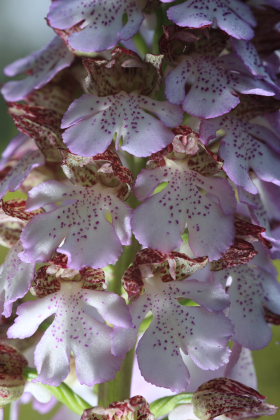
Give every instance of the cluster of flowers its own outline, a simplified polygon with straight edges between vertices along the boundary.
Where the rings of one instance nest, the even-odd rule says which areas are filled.
[[[280,180],[279,43],[280,0],[188,0],[179,2],[167,0],[53,0],[47,19],[57,36],[45,48],[8,66],[5,71],[8,76],[26,75],[21,79],[7,82],[1,89],[20,134],[10,142],[0,161],[0,197],[2,201],[0,220],[1,243],[10,249],[0,273],[0,308],[5,320],[1,339],[8,343],[35,343],[34,361],[40,383],[58,386],[67,378],[73,359],[79,383],[91,386],[113,380],[128,352],[135,347],[140,372],[146,382],[179,393],[199,389],[200,394],[194,400],[197,415],[202,418],[213,418],[225,411],[203,405],[214,388],[224,409],[233,418],[275,413],[275,408],[264,403],[259,393],[227,379],[200,385],[213,378],[228,377],[257,388],[250,350],[264,348],[271,339],[271,324],[280,324],[280,286],[272,260],[280,257]],[[153,415],[141,396],[114,404],[107,410],[92,409],[84,413],[82,419],[152,419]],[[242,412],[222,396],[231,388],[237,389],[239,408],[244,394],[250,400]],[[20,191],[15,200],[6,193]],[[29,291],[36,300],[25,297]]]

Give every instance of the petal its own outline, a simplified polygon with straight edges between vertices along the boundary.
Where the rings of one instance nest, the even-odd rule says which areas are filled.
[[[190,316],[193,315],[195,324],[193,337],[189,341],[186,346],[186,353],[188,353],[194,362],[201,368],[207,370],[214,370],[224,365],[229,361],[230,349],[226,347],[226,345],[232,334],[232,323],[222,314],[218,314],[210,313],[203,309],[193,307],[189,309]]]
[[[43,302],[46,302],[55,314],[54,320],[41,339],[35,351],[35,363],[39,373],[38,380],[53,386],[59,385],[66,377],[70,368],[70,355],[72,351],[75,357],[77,372],[80,383],[90,386],[113,379],[123,360],[116,357],[111,353],[112,341],[112,328],[107,325],[104,318],[98,314],[97,309],[101,313],[100,306],[104,304],[102,310],[107,319],[118,322],[124,315],[124,302],[118,295],[114,300],[114,295],[110,293],[104,293],[102,298],[100,292],[82,289],[80,283],[63,282],[60,291],[52,294],[35,302],[30,303],[31,315],[35,307],[37,311],[37,318]],[[20,315],[17,319],[15,325],[8,330],[14,335],[19,334],[17,325],[21,324],[22,315],[19,310]],[[97,308],[88,306],[88,303],[97,304]],[[27,304],[20,306],[26,308]],[[106,299],[110,300],[107,305]],[[125,315],[128,316],[128,310]]]
[[[5,72],[8,76],[13,76],[24,73],[30,73],[32,74],[23,80],[7,82],[4,86],[1,91],[7,101],[18,101],[27,97],[34,89],[38,89],[46,84],[60,71],[64,68],[70,66],[75,56],[68,50],[64,43],[59,37],[55,37],[46,47],[25,58],[18,60],[6,67]]]
[[[131,395],[138,395],[141,390],[141,395],[150,403],[160,398],[171,395],[173,394],[168,390],[151,384],[145,381],[143,377],[140,372],[137,360],[137,358],[135,358],[133,366],[133,370],[131,388]]]
[[[97,97],[93,95],[89,94],[85,94],[78,99],[73,102],[72,103],[65,114],[64,114],[61,127],[63,128],[67,128],[71,126],[76,124],[92,114],[93,115],[97,113],[105,110],[111,106],[111,102],[105,97]]]
[[[115,136],[117,147],[122,139],[122,144],[121,148],[136,156],[146,156],[158,151],[171,143],[174,136],[169,127],[174,127],[181,123],[183,116],[179,107],[167,103],[154,100],[147,97],[134,94],[130,94],[120,93],[120,94],[104,98],[100,98],[89,95],[84,95],[70,106],[63,119],[62,127],[67,128],[63,135],[64,141],[72,152],[84,156],[92,156],[98,153],[103,153],[107,148]],[[149,114],[154,113],[159,119]],[[79,135],[82,130],[83,136]]]
[[[250,349],[259,349],[265,347],[271,339],[272,335],[271,328],[266,322],[264,316],[264,308],[263,310],[265,292],[263,286],[266,280],[261,272],[249,266],[242,265],[229,271],[233,280],[229,292],[230,299],[231,303],[229,309],[229,317],[235,328],[235,333],[234,338],[237,342]]]
[[[52,299],[51,295],[36,301],[32,301],[24,303],[18,307],[17,312],[18,317],[16,318],[14,323],[9,329],[7,333],[8,338],[24,338],[32,336],[36,331],[41,323],[55,312],[55,308],[52,304]]]
[[[79,23],[79,31],[74,33],[70,36],[68,41],[71,47],[80,51],[89,52],[100,51],[114,47],[120,40],[125,40],[133,36],[138,30],[143,19],[142,9],[145,5],[145,1],[127,0],[118,0],[113,2],[106,2],[98,0],[84,2],[80,0],[58,0],[52,3],[48,17],[51,26],[60,29],[69,29]],[[127,23],[123,24],[123,15],[127,15]]]
[[[111,349],[112,344],[111,337],[111,329],[105,325],[97,325],[93,324],[94,328],[94,334],[92,334],[92,338],[89,342],[89,337],[87,336],[88,345],[81,345],[81,343],[75,341],[72,345],[73,351],[76,355],[76,365],[77,373],[80,383],[92,386],[98,383],[106,382],[113,379],[120,368],[122,363],[122,359],[117,357],[113,356]]]
[[[224,130],[225,134],[222,140],[219,152],[220,157],[224,160],[223,168],[232,181],[236,184],[244,188],[249,192],[254,194],[257,193],[257,189],[251,179],[250,172],[252,169],[260,179],[280,185],[280,180],[279,155],[277,154],[266,145],[266,137],[262,137],[262,126],[258,132],[258,126],[250,124],[243,120],[232,117],[226,116],[215,121],[211,121],[208,127],[208,121],[204,121],[201,128],[204,138],[207,136],[209,138],[215,135],[215,128]],[[274,139],[275,137],[273,133],[268,131],[263,134],[270,135]]]
[[[50,258],[53,252],[58,248],[58,252],[68,255],[68,264],[70,268],[79,269],[85,266],[90,266],[94,268],[99,268],[115,262],[122,252],[122,245],[129,244],[131,235],[130,226],[130,208],[114,195],[111,190],[98,185],[89,188],[60,183],[56,181],[41,184],[30,192],[29,208],[35,208],[41,205],[56,209],[34,217],[24,230],[21,238],[25,250],[21,257],[23,261],[45,261]],[[106,218],[110,215],[112,220]]]
[[[225,309],[229,304],[229,300],[228,296],[221,285],[210,281],[203,283],[200,281],[192,280],[188,279],[188,281],[181,281],[176,283],[176,291],[177,295],[181,297],[185,297],[193,300],[204,307],[211,311],[221,311]],[[195,273],[194,275],[191,277],[195,277]]]
[[[251,26],[255,26],[255,19],[249,7],[237,0],[192,0],[179,5],[171,7],[168,11],[168,17],[178,25],[183,27],[198,28],[208,26],[212,24],[215,28],[216,25],[230,35],[239,39],[251,39],[253,36],[253,31]],[[166,3],[166,0],[160,0]]]
[[[213,293],[212,300],[217,302],[211,304],[217,309],[225,306],[220,301],[221,295],[216,286],[187,280],[182,282],[177,281],[164,283],[157,277],[151,277],[145,284],[145,293],[131,304],[131,311],[134,324],[138,325],[149,310],[153,313],[153,320],[141,339],[137,348],[137,356],[140,370],[146,381],[179,392],[187,390],[190,380],[189,372],[184,362],[184,353],[189,354],[193,360],[200,368],[214,370],[227,363],[230,351],[226,346],[228,340],[232,334],[232,326],[230,322],[223,314],[210,312],[200,307],[193,307],[181,305],[177,300],[181,297],[185,297],[206,303],[208,305],[211,300],[209,292]],[[224,292],[221,300],[225,301]]]
[[[269,86],[275,89],[275,92],[280,93],[280,89],[273,81],[267,72],[257,51],[257,50],[252,43],[243,40],[239,40],[233,39],[232,42],[233,47],[237,54],[243,62],[252,75],[267,82]]]
[[[6,258],[5,262],[1,267],[0,278],[1,286],[5,293],[5,297],[3,315],[6,317],[10,317],[12,310],[12,304],[18,299],[23,297],[28,291],[31,285],[32,281],[34,277],[35,268],[35,264],[28,264],[21,261],[18,255],[22,250],[22,246],[19,241],[10,251]]]
[[[211,259],[216,259],[231,245],[233,237],[233,222],[232,215],[235,210],[235,201],[233,193],[226,181],[218,178],[210,177],[206,178],[193,171],[183,170],[178,167],[173,169],[163,167],[141,173],[140,178],[136,182],[136,195],[144,198],[146,193],[161,182],[169,181],[167,187],[161,192],[149,197],[133,212],[132,223],[133,231],[136,237],[143,246],[157,249],[164,252],[169,252],[181,245],[181,235],[187,225],[190,236],[190,246],[195,256],[207,256]],[[144,179],[147,186],[145,192]],[[209,243],[211,243],[211,249],[209,249]]]
[[[227,365],[224,365],[214,370],[206,370],[199,368],[191,358],[189,355],[183,354],[182,355],[185,364],[189,370],[191,379],[187,389],[187,392],[193,392],[203,383],[209,380],[217,377],[224,376],[225,369],[227,368]]]
[[[266,273],[265,280],[263,283],[263,287],[265,294],[264,302],[264,306],[274,313],[279,315],[280,313],[280,285],[278,281],[277,280],[277,274],[271,275],[270,275]]]
[[[264,227],[267,230],[261,235],[272,243],[272,247],[270,251],[271,255],[275,254],[275,258],[279,258],[280,242],[279,229],[272,229],[270,223],[273,218],[273,212],[270,216],[270,211],[277,203],[279,192],[278,194],[279,187],[272,184],[273,188],[267,188],[270,184],[256,180],[255,184],[259,188],[260,194],[253,195],[240,188],[238,191],[240,201],[245,207],[245,214],[247,217],[251,217],[252,221],[260,226]],[[266,195],[266,189],[268,193],[268,189],[272,190]],[[271,194],[273,191],[273,197]],[[278,212],[275,214],[279,214]]]
[[[232,355],[231,359],[233,359],[236,355],[238,358],[236,362],[232,367],[231,360],[224,375],[232,379],[237,380],[247,386],[257,389],[257,378],[253,360],[252,353],[249,349],[240,347],[236,342],[232,350]]]
[[[41,208],[39,207],[44,207],[50,204],[54,204],[60,200],[64,195],[66,196],[70,194],[73,188],[74,187],[70,184],[60,182],[58,181],[52,180],[40,184],[32,189],[28,194],[29,196],[27,202],[27,207],[26,207],[28,211],[32,211]]]
[[[24,155],[16,165],[16,166],[12,168],[5,178],[0,182],[0,198],[4,197],[5,194],[9,191],[16,191],[21,185],[27,177],[31,171],[35,168],[44,165],[44,160],[43,156],[40,151],[29,151]]]
[[[166,339],[165,331],[161,331],[156,323],[152,323],[139,342],[136,353],[141,373],[147,382],[150,382],[156,386],[168,388],[175,392],[182,392],[186,390],[189,382],[189,373],[181,357],[179,349],[174,349],[170,343],[165,343]],[[162,317],[161,320],[162,325],[166,324],[167,320]],[[171,340],[172,341],[173,336],[170,331],[166,331],[167,334],[169,332]]]
[[[42,261],[46,261],[51,258],[51,256],[55,250],[60,245],[66,234],[67,230],[67,226],[61,226],[61,222],[59,221],[57,212],[53,211],[46,214],[45,213],[34,217],[27,225],[22,232],[21,239],[24,249],[24,250],[20,255],[21,260],[27,263]]]
[[[222,59],[210,56],[193,55],[186,58],[173,70],[169,74],[166,79],[166,95],[171,103],[179,104],[182,103],[184,111],[201,118],[213,118],[225,114],[238,105],[240,101],[238,97],[234,91],[238,89],[238,79],[236,75],[226,70]],[[189,89],[185,92],[185,86]]]
[[[13,158],[15,154],[21,147],[27,145],[25,144],[29,142],[29,138],[25,135],[20,133],[15,137],[11,140],[5,149],[2,153],[0,161],[0,170],[3,170],[8,163]]]
[[[123,298],[113,293],[106,292],[102,291],[95,291],[92,293],[87,293],[85,300],[87,304],[96,308],[101,316],[109,323],[116,326],[126,328],[132,327],[133,325],[131,321],[131,318],[128,307],[125,302]]]
[[[35,365],[39,374],[36,380],[53,386],[57,386],[68,376],[70,369],[70,345],[62,339],[58,339],[55,329],[54,322],[44,334],[36,348],[34,355]]]

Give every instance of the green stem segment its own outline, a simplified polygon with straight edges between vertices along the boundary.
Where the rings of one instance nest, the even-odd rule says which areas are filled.
[[[145,56],[145,54],[149,53],[149,48],[143,36],[139,33],[138,32],[135,36],[134,34],[133,40],[139,52]]]
[[[130,398],[130,392],[134,354],[134,349],[127,354],[120,371],[117,374],[114,380],[104,383],[98,385],[98,405],[107,408],[112,402],[124,400]],[[130,246],[125,248],[125,251],[117,263],[112,268],[113,277],[108,286],[109,290],[120,295],[122,294],[122,287],[121,280],[125,271],[133,260],[137,252],[140,248],[138,243],[134,237]]]
[[[116,293],[121,296],[122,294],[122,285],[121,280],[125,271],[134,259],[135,255],[140,249],[139,244],[133,236],[131,245],[126,247],[122,255],[114,266],[111,266],[112,278],[109,282],[108,286],[108,290],[112,292]]]
[[[164,397],[159,399],[150,404],[150,408],[156,419],[159,418],[164,417],[167,415],[179,405],[188,404],[192,403],[192,395],[194,394],[188,393],[180,393],[182,394],[172,395],[174,396]]]
[[[159,42],[163,32],[164,14],[161,6],[157,9],[156,16],[157,22],[153,39],[152,48],[152,53],[154,54],[158,54],[160,53],[159,46]]]
[[[98,405],[107,408],[112,402],[124,400],[130,398],[130,391],[131,383],[132,371],[134,356],[134,350],[131,350],[127,355],[123,363],[121,370],[116,375],[115,379],[109,382],[98,385]]]
[[[60,386],[57,387],[48,385],[42,384],[42,386],[49,390],[55,398],[74,412],[82,416],[83,411],[91,407],[91,405],[73,391],[68,385],[63,382]],[[25,374],[26,378],[30,381],[37,378],[38,374],[36,369],[27,367],[25,370]]]

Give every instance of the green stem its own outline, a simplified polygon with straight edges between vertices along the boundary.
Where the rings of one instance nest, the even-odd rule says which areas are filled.
[[[120,370],[117,374],[114,380],[104,383],[98,385],[98,405],[107,408],[112,402],[124,400],[130,398],[130,393],[134,355],[134,349],[127,354]],[[125,271],[133,261],[137,252],[140,250],[140,245],[134,237],[132,239],[131,245],[126,247],[122,255],[118,261],[114,266],[111,266],[112,278],[109,283],[108,288],[111,291],[121,295],[122,293],[122,285],[121,280]],[[145,160],[136,158],[131,160],[131,170],[135,173],[144,164]],[[133,209],[137,206],[137,200],[132,194],[128,200],[128,202]],[[141,40],[137,33],[136,38]]]
[[[133,40],[136,46],[140,53],[142,53],[145,57],[145,54],[149,53],[149,48],[143,36],[139,33],[138,32],[135,36],[134,34]]]
[[[56,397],[58,401],[62,402],[65,405],[71,410],[80,415],[87,409],[91,407],[91,405],[73,391],[72,390],[67,384],[63,383],[58,387],[50,386],[49,385],[45,385],[48,390]]]
[[[159,399],[150,404],[150,408],[152,413],[154,414],[155,418],[159,418],[164,417],[174,410],[178,405],[189,404],[192,402],[192,398],[193,394],[189,393],[182,393],[173,396],[165,397]]]
[[[130,396],[131,381],[134,356],[134,350],[131,350],[127,355],[123,363],[121,370],[117,374],[114,380],[106,383],[100,384],[98,387],[98,405],[106,408],[113,402],[117,401],[121,401],[129,398]]]
[[[57,387],[48,385],[42,384],[42,386],[49,390],[56,399],[65,405],[71,410],[77,414],[82,415],[83,411],[91,407],[91,405],[73,391],[68,385],[63,382],[60,386]],[[25,369],[25,374],[26,378],[30,381],[37,378],[38,374],[36,369],[29,367]]]
[[[136,254],[140,249],[139,244],[133,236],[131,245],[126,247],[122,255],[114,266],[111,267],[112,275],[113,278],[109,281],[108,290],[116,293],[120,295],[122,294],[122,287],[121,280],[125,271],[133,260]]]
[[[160,53],[159,48],[159,41],[163,33],[163,11],[161,7],[160,6],[157,10],[156,16],[157,22],[155,31],[153,39],[152,48],[152,53],[154,54],[158,54]]]

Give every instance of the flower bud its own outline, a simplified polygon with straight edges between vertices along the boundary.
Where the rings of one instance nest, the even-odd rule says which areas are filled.
[[[23,371],[27,364],[27,360],[13,347],[9,345],[5,344],[0,344],[0,407],[10,403],[20,398],[23,392],[26,379],[24,378]]]
[[[192,401],[195,415],[202,420],[210,420],[223,414],[232,419],[239,419],[263,416],[264,415],[274,415],[278,408],[263,401],[266,399],[254,389],[234,380],[226,378],[218,378],[209,381],[201,385],[194,394]]]
[[[109,408],[97,407],[92,408],[84,411],[81,420],[144,420],[154,420],[154,417],[150,410],[149,405],[146,401],[142,396],[135,396],[127,400],[110,404]]]

